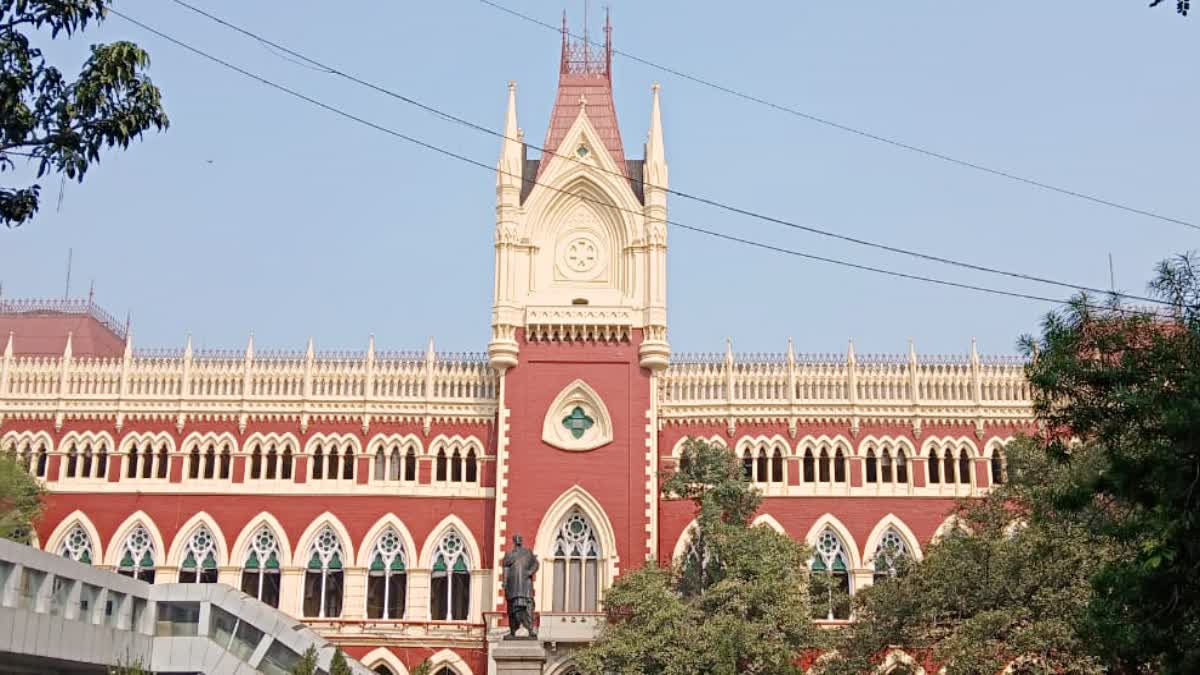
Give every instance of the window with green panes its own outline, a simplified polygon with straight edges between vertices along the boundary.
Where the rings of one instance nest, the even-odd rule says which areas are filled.
[[[342,609],[344,584],[343,559],[343,551],[340,538],[327,524],[317,535],[309,552],[304,582],[303,611],[305,617],[326,618],[340,616]]]
[[[565,428],[569,431],[575,439],[579,439],[595,424],[594,419],[587,415],[581,406],[575,406],[569,415],[563,418],[562,423]]]
[[[406,557],[401,537],[394,528],[388,527],[378,538],[371,555],[368,570],[366,608],[368,618],[379,619],[399,619],[404,617],[407,586]]]
[[[257,530],[251,539],[250,548],[243,566],[241,582],[241,591],[273,607],[279,607],[281,569],[278,541],[271,529],[264,525]]]
[[[144,526],[137,525],[126,537],[123,543],[117,569],[120,574],[151,583],[155,581],[155,554],[153,540]]]
[[[850,585],[848,560],[843,542],[829,527],[821,531],[814,549],[814,557],[811,567],[813,573],[810,579],[810,594],[812,598],[812,608],[814,619],[848,619],[850,611]]]
[[[192,532],[187,541],[184,558],[180,567],[179,578],[180,583],[216,583],[218,579],[218,567],[215,540],[210,530],[205,525],[201,525]]]
[[[93,563],[91,538],[81,526],[76,524],[68,533],[61,543],[59,552],[62,556],[76,561],[88,564]]]
[[[470,564],[466,555],[464,541],[456,531],[449,531],[442,539],[435,553],[431,577],[431,619],[436,620],[466,620],[469,612],[470,588]]]

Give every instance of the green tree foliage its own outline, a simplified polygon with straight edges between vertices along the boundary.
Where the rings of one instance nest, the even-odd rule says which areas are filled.
[[[337,648],[331,661],[330,670],[330,675],[352,675],[352,670],[346,661],[344,653]]]
[[[310,645],[295,665],[290,670],[291,675],[314,675],[317,667],[317,652],[315,647]]]
[[[28,544],[33,530],[33,523],[41,514],[44,489],[41,484],[12,453],[0,453],[0,537]]]
[[[1176,9],[1179,14],[1183,16],[1187,16],[1190,8],[1190,0],[1175,0]],[[1151,0],[1150,7],[1155,7],[1163,3],[1164,0]]]
[[[119,664],[107,668],[107,675],[153,675],[143,665],[138,658],[129,657]]]
[[[110,0],[0,0],[0,173],[15,170],[17,160],[35,162],[38,178],[55,173],[80,182],[91,164],[99,161],[101,149],[116,146],[124,149],[151,127],[162,130],[169,126],[159,92],[146,75],[150,56],[136,45],[125,41],[91,46],[91,54],[74,81],[68,81],[58,69],[47,64],[42,49],[34,46],[30,38],[69,36],[105,19]],[[23,187],[0,186],[0,222],[11,228],[28,221],[39,208],[40,184]]]
[[[1044,447],[1051,458],[1062,464],[1076,463],[1077,439],[1094,451],[1104,470],[1083,476],[1054,497],[1058,510],[1091,515],[1099,531],[1119,548],[1120,555],[1106,562],[1093,581],[1096,593],[1090,608],[1090,629],[1114,668],[1131,669],[1143,665],[1165,673],[1200,673],[1200,267],[1193,256],[1186,255],[1161,263],[1150,291],[1171,305],[1164,312],[1131,312],[1113,300],[1103,308],[1081,301],[1046,319],[1040,338],[1025,337],[1025,349],[1036,356],[1028,372],[1035,391],[1035,409],[1048,431]]]
[[[964,503],[957,515],[959,528],[926,548],[923,560],[900,567],[897,577],[881,581],[855,595],[855,623],[840,633],[835,654],[819,661],[818,672],[828,675],[870,674],[892,647],[903,646],[909,653],[928,654],[951,674],[994,675],[1014,661],[1021,663],[1018,673],[1097,673],[1102,671],[1083,628],[1092,594],[1090,581],[1104,562],[1113,558],[1113,548],[1095,530],[1089,515],[1061,512],[1052,506],[1055,496],[1099,471],[1097,461],[1081,449],[1074,464],[1053,462],[1036,442],[1024,438],[1007,446],[1009,482],[981,500]]]
[[[789,674],[801,672],[794,664],[799,654],[817,644],[818,635],[810,619],[805,567],[808,555],[803,546],[765,526],[751,527],[749,523],[761,501],[761,494],[744,478],[740,463],[727,447],[689,439],[682,452],[680,470],[662,486],[665,498],[690,500],[696,505],[697,525],[691,534],[693,544],[685,560],[671,570],[653,564],[625,573],[605,595],[606,624],[598,641],[583,650],[576,661],[583,673],[601,673],[682,675]]]
[[[431,675],[432,671],[432,664],[427,658],[410,670],[410,675]]]

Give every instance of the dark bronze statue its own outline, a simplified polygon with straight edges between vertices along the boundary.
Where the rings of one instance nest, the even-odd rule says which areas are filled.
[[[518,627],[525,627],[532,638],[538,636],[533,626],[534,603],[532,578],[539,568],[539,563],[533,552],[522,546],[523,538],[518,534],[513,537],[514,548],[506,554],[503,560],[504,574],[504,590],[507,607],[510,637],[515,637]]]

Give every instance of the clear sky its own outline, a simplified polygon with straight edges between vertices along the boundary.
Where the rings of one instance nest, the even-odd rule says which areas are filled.
[[[136,345],[177,346],[190,331],[198,346],[241,348],[252,330],[260,347],[302,348],[310,334],[323,349],[360,349],[373,332],[380,349],[418,349],[433,335],[440,349],[481,351],[486,347],[491,297],[495,174],[440,157],[315,109],[220,68],[115,18],[54,49],[56,61],[75,71],[90,43],[132,38],[147,49],[173,125],[124,152],[107,154],[82,185],[69,184],[58,210],[58,179],[46,181],[42,212],[30,225],[0,233],[0,276],[6,298],[62,295],[67,247],[74,247],[74,296],[95,279],[98,302],[119,316],[132,311]],[[1200,17],[1185,19],[1137,0],[1015,0],[1000,3],[722,2],[616,0],[611,3],[616,47],[833,120],[1012,172],[1200,223]],[[1157,259],[1200,246],[1200,231],[1136,216],[963,169],[790,117],[619,58],[614,65],[616,100],[627,155],[640,158],[648,122],[651,82],[660,81],[671,186],[799,222],[964,260],[1107,288],[1111,252],[1119,289],[1142,292]],[[675,230],[669,241],[670,340],[675,351],[720,351],[727,336],[738,351],[782,351],[789,335],[800,352],[840,352],[853,337],[859,352],[903,352],[910,337],[922,353],[963,353],[976,335],[982,352],[1012,353],[1017,335],[1035,329],[1048,305],[937,287],[809,262]],[[462,116],[501,128],[507,81],[517,80],[520,123],[533,143],[543,140],[557,80],[559,37],[472,0],[409,1],[191,0],[196,4],[297,50]],[[166,0],[120,0],[115,7],[182,39],[362,116],[493,164],[499,141],[291,62]],[[671,218],[815,253],[908,271],[1054,296],[1065,292],[866,250],[674,199]],[[501,0],[554,23],[564,2]],[[565,3],[578,27],[583,2]]]

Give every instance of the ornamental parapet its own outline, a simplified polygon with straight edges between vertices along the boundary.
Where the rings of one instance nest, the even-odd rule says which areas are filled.
[[[1031,391],[1025,373],[1026,360],[1019,357],[979,356],[973,340],[970,353],[961,355],[918,355],[911,344],[908,355],[855,355],[852,342],[846,354],[795,355],[790,340],[786,353],[737,355],[729,344],[724,354],[684,354],[674,357],[657,381],[660,422],[728,420],[731,426],[736,422],[786,419],[791,422],[815,420],[850,420],[853,424],[861,421],[916,418],[928,421],[996,420],[1025,421],[1032,419]]]
[[[178,416],[181,426],[187,417],[267,417],[413,419],[492,419],[497,409],[498,377],[483,354],[445,354],[434,351],[432,340],[426,352],[375,352],[373,338],[365,352],[315,352],[310,341],[307,351],[255,353],[252,337],[245,351],[193,351],[190,339],[182,350],[134,350],[128,340],[123,358],[76,358],[70,354],[70,339],[62,356],[14,356],[9,349],[0,360],[0,417],[42,417],[69,418]]]

